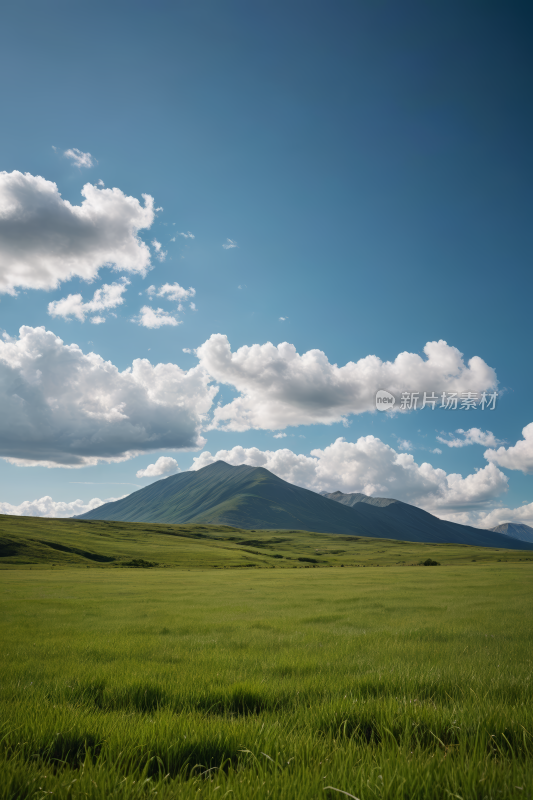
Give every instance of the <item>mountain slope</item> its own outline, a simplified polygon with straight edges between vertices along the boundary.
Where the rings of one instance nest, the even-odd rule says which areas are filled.
[[[504,538],[504,534],[496,531],[489,531],[442,520],[419,508],[395,499],[372,497],[359,493],[345,494],[339,491],[332,493],[323,493],[323,496],[352,509],[361,518],[372,520],[379,524],[382,538],[401,538],[407,541],[418,542],[450,542],[500,548],[504,547],[519,548],[528,540],[519,540],[511,534],[508,538]]]
[[[367,498],[350,506],[350,499],[344,502],[337,499],[343,493],[334,493],[335,499],[292,485],[264,469],[244,465],[235,467],[220,461],[194,472],[186,472],[158,481],[118,501],[106,504],[79,517],[83,519],[180,524],[191,522],[198,524],[230,525],[244,529],[305,530],[312,532],[343,534],[417,542],[453,543],[512,549],[529,549],[529,545],[497,532],[485,531],[440,520],[422,510],[398,501],[376,498]]]
[[[533,527],[520,523],[504,523],[491,529],[493,531],[506,535],[523,542],[533,543]]]
[[[263,468],[256,468],[245,465],[234,467],[220,461],[195,472],[185,472],[154,483],[118,501],[104,505],[79,517],[81,519],[95,519],[175,523],[189,522],[232,525],[243,528],[298,529],[316,532],[355,533],[356,524],[351,510],[322,497],[316,493],[287,483]]]

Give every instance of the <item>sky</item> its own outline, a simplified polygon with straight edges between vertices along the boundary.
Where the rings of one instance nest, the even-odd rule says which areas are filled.
[[[217,459],[266,467],[282,478],[315,491],[363,492],[410,502],[444,518],[485,528],[512,521],[533,525],[533,377],[531,367],[533,66],[531,5],[526,2],[398,2],[185,0],[178,2],[20,0],[3,10],[4,39],[0,57],[4,119],[0,135],[0,513],[70,517],[179,471],[201,468]],[[375,408],[378,390],[395,398],[388,412]]]

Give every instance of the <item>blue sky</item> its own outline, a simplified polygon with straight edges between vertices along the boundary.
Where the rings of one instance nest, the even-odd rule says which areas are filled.
[[[117,497],[177,468],[168,460],[143,478],[136,475],[161,458],[176,460],[181,470],[205,464],[221,450],[232,463],[259,463],[304,486],[398,496],[448,518],[484,525],[515,519],[533,525],[533,431],[522,432],[532,421],[533,382],[530,369],[532,113],[531,13],[530,3],[312,2],[46,3],[21,1],[4,11],[6,38],[0,54],[5,121],[0,131],[3,171],[33,176],[15,185],[6,178],[0,222],[0,325],[12,347],[4,353],[5,434],[0,433],[0,508],[9,513],[75,513],[77,508],[53,505]],[[100,387],[93,375],[73,391],[71,369],[90,370],[88,361],[68,362],[71,344],[114,364],[120,374],[138,358],[197,371],[178,389],[169,367],[159,389],[149,377],[150,400],[136,396],[134,413],[124,378]],[[373,412],[364,391],[437,389],[499,391],[495,411],[428,410],[392,415]],[[398,365],[394,387],[333,369],[372,356],[389,363],[406,351],[427,364],[426,343],[443,340],[464,355],[463,373],[450,376],[446,360],[451,351],[441,349],[431,369]],[[77,294],[86,305],[100,288],[122,280],[121,304],[71,315],[50,315],[48,305]],[[119,206],[101,204],[115,187],[140,218],[145,193],[158,210],[148,226],[131,233],[109,221]],[[21,363],[19,353],[52,371],[41,337],[19,340],[19,327],[44,328],[60,339],[47,392]],[[75,232],[63,202],[80,208],[86,183],[93,184],[96,219]],[[250,347],[231,367],[207,348],[200,360],[194,352],[215,334],[225,334],[233,352]],[[56,185],[60,198],[48,192],[39,225],[31,209],[42,188],[35,176]],[[156,310],[180,323],[151,328],[140,324],[144,307]],[[303,358],[295,364],[262,348],[288,341]],[[165,284],[196,290],[182,302],[159,292]],[[64,456],[88,460],[80,441],[91,441],[91,464],[72,470]],[[123,261],[121,246],[135,247],[136,236],[150,249]],[[436,439],[452,436],[475,443],[452,448]],[[477,378],[467,370],[474,356],[487,367]],[[193,402],[191,384],[204,379],[202,399]],[[215,407],[234,402],[227,418],[216,418]],[[74,149],[87,157],[81,167],[64,153]],[[166,429],[153,422],[162,402]],[[329,366],[304,353],[321,350]],[[93,384],[103,406],[90,407]],[[31,504],[44,496],[53,500],[39,507]],[[340,436],[354,447],[333,446]],[[184,422],[175,408],[187,407]],[[15,189],[20,207],[10,205]]]

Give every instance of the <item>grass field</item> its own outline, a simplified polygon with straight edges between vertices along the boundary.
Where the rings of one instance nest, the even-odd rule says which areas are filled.
[[[533,561],[533,551],[503,550],[455,544],[428,544],[382,539],[316,533],[294,530],[244,530],[230,527],[189,524],[178,525],[49,519],[0,515],[0,569],[29,568],[35,569],[72,567],[115,568],[127,565],[133,560],[141,559],[160,566],[192,568],[313,568],[343,566],[363,567],[374,566],[413,565],[430,558],[444,565],[482,563]]]
[[[533,784],[532,635],[533,563],[471,563],[429,569],[405,566],[358,569],[72,569],[5,569],[1,574],[2,607],[0,668],[2,704],[0,798],[255,798],[344,798],[398,798],[416,800],[451,798],[531,798]]]

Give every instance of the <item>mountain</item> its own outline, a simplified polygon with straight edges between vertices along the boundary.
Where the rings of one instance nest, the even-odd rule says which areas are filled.
[[[422,510],[398,501],[372,498],[353,504],[338,501],[338,492],[333,499],[288,483],[265,469],[246,466],[231,466],[221,460],[197,471],[184,472],[155,482],[125,498],[102,506],[78,517],[84,519],[136,522],[224,524],[244,529],[301,530],[418,542],[454,543],[513,549],[533,549],[526,544],[501,533],[485,531],[440,520]]]
[[[341,503],[347,506],[352,507],[361,502],[380,507],[385,507],[392,503],[398,503],[402,502],[393,499],[368,496],[362,493],[355,493],[345,494],[339,491],[331,493],[323,492],[319,493],[323,496]]]
[[[533,543],[533,528],[525,524],[517,523],[504,523],[491,529],[493,531],[506,535],[523,542]]]
[[[369,519],[379,519],[382,538],[401,538],[407,541],[420,542],[440,542],[459,543],[499,548],[504,547],[515,549],[524,547],[515,535],[510,533],[508,539],[503,539],[504,533],[497,531],[489,531],[442,520],[419,508],[391,498],[372,497],[359,493],[345,494],[339,491],[332,493],[321,493],[325,498],[330,499],[351,509]],[[403,535],[393,534],[402,530]],[[495,534],[499,535],[497,540],[493,538]],[[531,540],[519,540],[526,543]]]

